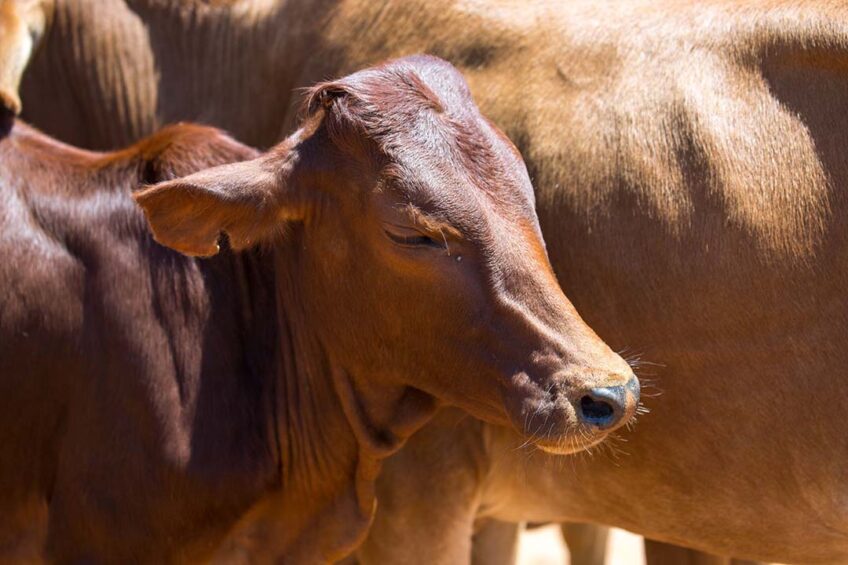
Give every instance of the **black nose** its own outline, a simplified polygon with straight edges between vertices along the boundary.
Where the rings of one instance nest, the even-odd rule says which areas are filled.
[[[579,414],[582,420],[587,424],[601,428],[608,428],[619,422],[625,414],[627,398],[625,386],[613,386],[611,387],[601,387],[592,389],[580,399]]]

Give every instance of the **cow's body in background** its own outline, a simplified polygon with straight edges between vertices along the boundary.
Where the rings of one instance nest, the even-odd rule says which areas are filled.
[[[553,262],[563,285],[608,342],[661,366],[642,365],[642,375],[656,374],[660,397],[645,401],[651,411],[617,449],[626,453],[614,459],[600,454],[563,462],[513,449],[522,442],[482,440],[489,458],[476,459],[479,449],[461,458],[483,463],[469,485],[457,489],[458,502],[451,529],[476,504],[480,514],[508,520],[582,520],[613,524],[659,540],[691,546],[717,554],[782,562],[842,562],[848,558],[845,465],[848,442],[844,421],[821,412],[846,410],[845,350],[841,344],[848,332],[848,299],[842,289],[848,280],[848,165],[842,148],[848,131],[848,40],[836,23],[847,21],[839,12],[802,7],[770,11],[724,10],[700,4],[619,21],[614,10],[581,28],[566,26],[559,35],[575,42],[574,57],[542,58],[516,89],[488,87],[490,105],[510,124],[536,180],[538,208]],[[415,514],[441,524],[447,495],[428,513],[433,496],[405,500],[402,485],[380,510],[407,509],[377,521],[372,533],[392,532],[392,524],[407,524],[407,531],[427,532],[404,521]],[[463,474],[438,454],[445,440],[421,435],[414,442],[433,442],[398,455],[411,459],[394,483],[410,482],[413,452],[416,470],[431,451],[431,465]],[[394,543],[373,538],[364,549],[398,547],[399,534]],[[431,540],[403,554],[441,547]],[[540,105],[517,118],[532,100]],[[433,490],[419,484],[411,496]],[[533,81],[548,85],[539,96]]]

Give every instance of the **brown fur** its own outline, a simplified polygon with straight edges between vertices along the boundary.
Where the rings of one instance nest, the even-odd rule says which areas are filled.
[[[743,560],[711,555],[668,544],[645,539],[645,553],[646,563],[650,565],[769,565],[758,561]]]
[[[847,434],[838,416],[844,407],[845,266],[846,78],[848,12],[841,3],[796,1],[742,2],[501,2],[243,1],[231,12],[151,0],[133,3],[135,15],[121,2],[110,3],[111,28],[151,29],[132,52],[119,51],[112,34],[91,23],[94,2],[73,2],[57,8],[53,26],[23,83],[24,112],[62,136],[90,145],[109,146],[118,137],[149,130],[162,121],[195,116],[225,126],[243,139],[267,146],[294,119],[292,89],[398,54],[424,51],[440,55],[464,71],[483,111],[517,143],[534,178],[542,226],[557,275],[591,323],[616,347],[644,351],[647,359],[661,363],[663,395],[623,449],[628,453],[616,466],[603,457],[574,463],[577,471],[549,472],[537,487],[547,496],[512,516],[590,519],[621,525],[650,536],[728,554],[786,561],[844,561],[848,556],[844,475]],[[468,519],[465,491],[438,499],[440,508],[455,504],[456,514],[414,531],[425,532]],[[389,542],[415,556],[439,546],[423,538],[417,542]],[[425,517],[436,496],[406,506]],[[430,474],[423,455],[409,474]]]
[[[332,99],[306,116],[300,130],[262,156],[207,127],[177,126],[114,154],[72,149],[10,119],[0,143],[0,247],[4,260],[0,266],[0,440],[0,547],[9,559],[41,548],[54,561],[183,562],[207,559],[228,533],[261,556],[297,563],[331,562],[351,552],[365,535],[375,509],[374,484],[382,459],[391,454],[446,401],[493,423],[515,426],[527,440],[548,450],[577,449],[610,433],[579,418],[580,399],[593,387],[635,383],[631,369],[584,325],[555,282],[544,252],[527,174],[511,146],[480,115],[461,76],[447,62],[414,56],[357,73],[334,83]],[[405,212],[408,204],[458,231],[436,234]],[[216,255],[207,261],[186,257],[153,242],[133,198],[141,206],[158,242],[189,255]],[[393,241],[386,233],[402,228],[420,239]],[[617,426],[631,416],[639,394],[632,394]],[[526,425],[530,414],[545,418],[546,428]],[[407,76],[411,90],[394,86],[397,76]],[[31,532],[33,516],[43,519],[41,532]],[[463,155],[472,147],[482,148],[477,156]],[[130,193],[138,183],[155,183]],[[438,95],[438,109],[426,101]]]

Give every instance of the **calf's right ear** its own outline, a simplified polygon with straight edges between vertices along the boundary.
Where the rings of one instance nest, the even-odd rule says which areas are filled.
[[[293,204],[284,167],[282,171],[263,156],[253,160],[224,165],[204,170],[188,176],[144,188],[134,193],[133,197],[143,210],[156,240],[163,245],[190,256],[211,256],[218,252],[218,239],[222,231],[228,234],[231,247],[237,250],[256,244],[280,229],[284,223],[298,217],[298,207]]]

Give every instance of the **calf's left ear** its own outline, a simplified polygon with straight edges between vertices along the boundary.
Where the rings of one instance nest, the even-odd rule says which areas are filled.
[[[156,240],[163,245],[190,256],[211,256],[218,252],[218,237],[225,231],[234,250],[246,248],[270,236],[287,220],[295,219],[296,214],[282,175],[275,174],[273,165],[262,156],[257,159],[210,168],[185,177],[147,187],[136,192],[133,197],[143,210]]]

